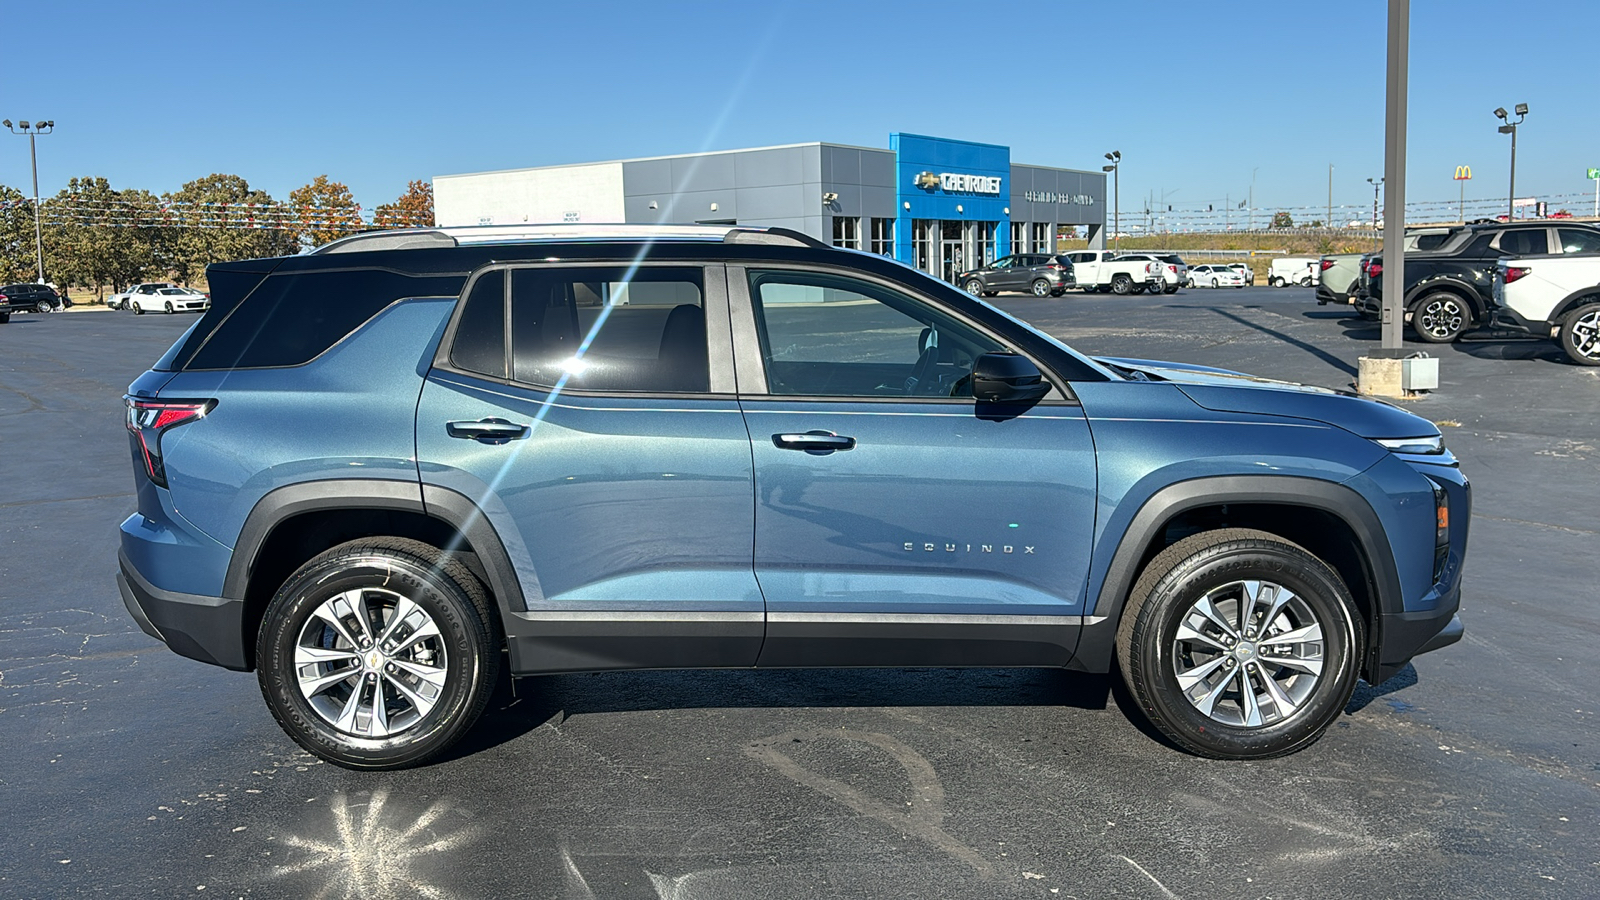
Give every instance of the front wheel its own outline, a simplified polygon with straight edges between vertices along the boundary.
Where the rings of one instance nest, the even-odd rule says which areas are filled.
[[[136,301],[129,301],[136,315],[141,315],[145,314],[145,311],[140,303]]]
[[[1580,307],[1565,318],[1560,337],[1560,343],[1568,358],[1579,365],[1600,366],[1600,303],[1592,303]]]
[[[1337,572],[1303,548],[1264,531],[1224,528],[1187,537],[1157,555],[1139,576],[1119,626],[1116,643],[1123,676],[1141,710],[1162,733],[1187,751],[1212,758],[1255,759],[1285,755],[1312,744],[1340,714],[1355,687],[1364,635],[1356,605]]]
[[[53,308],[52,304],[46,300],[38,300],[34,307],[34,311],[38,313],[47,313],[52,312]]]
[[[1220,280],[1214,277],[1211,281],[1211,288],[1216,289],[1220,287]]]
[[[1455,341],[1469,326],[1472,320],[1471,313],[1465,302],[1456,293],[1438,292],[1423,297],[1416,305],[1412,318],[1413,331],[1424,341],[1435,343],[1449,343]]]
[[[1049,282],[1044,279],[1036,279],[1031,283],[1030,288],[1032,294],[1037,297],[1047,297],[1051,292],[1051,287]]]
[[[368,538],[339,545],[310,560],[283,584],[267,609],[257,640],[258,681],[275,719],[300,746],[330,762],[352,769],[393,769],[423,764],[452,746],[477,720],[494,690],[501,651],[487,591],[461,562],[420,541],[395,538]]]
[[[164,309],[165,313],[170,315],[174,313],[174,304],[170,301],[166,301],[164,305]]]
[[[982,282],[977,279],[969,279],[963,286],[966,292],[973,296],[980,296],[984,290]]]
[[[1131,277],[1125,274],[1118,274],[1113,277],[1111,284],[1111,291],[1116,294],[1121,295],[1126,295],[1130,293],[1134,286]]]

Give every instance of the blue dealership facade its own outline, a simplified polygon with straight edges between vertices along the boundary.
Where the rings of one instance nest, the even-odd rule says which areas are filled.
[[[439,225],[579,223],[689,223],[762,225],[792,228],[833,244],[891,256],[948,280],[965,268],[1015,252],[1053,252],[1063,230],[1086,232],[1093,246],[1104,238],[1106,178],[1103,172],[1013,163],[1008,146],[895,132],[887,150],[822,142],[435,177],[436,217]]]

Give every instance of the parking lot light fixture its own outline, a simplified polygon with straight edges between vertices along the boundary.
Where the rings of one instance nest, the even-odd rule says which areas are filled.
[[[1113,245],[1115,250],[1120,248],[1120,194],[1119,171],[1121,155],[1120,151],[1114,150],[1105,154],[1105,158],[1112,163],[1102,167],[1104,172],[1110,172],[1113,176],[1114,187],[1113,206]]]
[[[1508,223],[1514,217],[1515,201],[1515,184],[1516,144],[1517,128],[1524,120],[1529,111],[1529,106],[1525,102],[1514,105],[1514,113],[1518,118],[1514,121],[1510,120],[1504,108],[1500,107],[1494,111],[1494,115],[1504,123],[1498,127],[1498,133],[1509,134],[1511,138],[1510,180],[1507,219]]]
[[[13,125],[10,119],[0,121],[8,130],[15,134],[26,134],[29,138],[32,163],[34,213],[36,238],[36,257],[38,280],[41,284],[45,283],[42,255],[42,230],[40,218],[40,201],[37,170],[36,137],[41,134],[50,134],[53,130],[54,124],[53,120],[31,122],[24,120]]]
[[[1379,199],[1381,187],[1384,181],[1382,177],[1375,179],[1368,177],[1367,181],[1374,186],[1374,201],[1372,223],[1374,235],[1374,250],[1378,249],[1379,209]]]

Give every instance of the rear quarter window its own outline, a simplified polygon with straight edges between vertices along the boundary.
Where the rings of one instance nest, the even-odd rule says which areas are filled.
[[[458,295],[464,280],[462,276],[412,276],[388,270],[363,269],[287,273],[268,276],[214,331],[186,365],[185,369],[218,369],[298,366],[314,359],[392,303],[410,297]]]

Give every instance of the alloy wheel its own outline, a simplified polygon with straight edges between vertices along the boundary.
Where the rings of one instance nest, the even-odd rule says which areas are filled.
[[[1449,341],[1461,332],[1465,323],[1465,314],[1459,301],[1451,297],[1442,297],[1428,301],[1416,315],[1419,329],[1425,336],[1438,341]]]
[[[1172,642],[1172,663],[1182,695],[1197,710],[1217,723],[1238,727],[1272,726],[1293,716],[1312,695],[1323,673],[1324,647],[1323,628],[1308,603],[1286,587],[1269,581],[1243,580],[1223,585],[1198,598],[1182,616]]]
[[[1573,351],[1587,360],[1600,360],[1600,307],[1590,309],[1587,313],[1574,317],[1567,325],[1570,345]]]
[[[426,610],[401,594],[383,588],[359,588],[337,594],[318,605],[302,629],[294,650],[295,677],[302,696],[321,719],[342,733],[365,738],[390,738],[414,727],[434,708],[444,691],[447,674],[446,647],[438,625]]]

